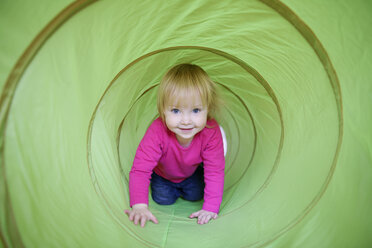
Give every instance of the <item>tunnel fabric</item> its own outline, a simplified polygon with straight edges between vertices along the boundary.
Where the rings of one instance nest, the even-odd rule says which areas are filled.
[[[138,2],[109,0],[105,1],[59,1],[28,5],[16,1],[0,3],[1,33],[7,32],[1,42],[1,70],[3,89],[0,103],[1,179],[1,228],[0,239],[3,247],[217,247],[366,247],[371,243],[372,221],[369,212],[372,205],[371,129],[372,61],[372,40],[369,30],[371,4],[361,0],[342,5],[337,1],[224,1],[219,3],[207,1]],[[136,148],[147,127],[156,117],[156,92],[160,77],[175,63],[194,63],[203,67],[217,84],[224,103],[216,118],[225,131],[229,150],[226,159],[226,185],[219,218],[204,226],[197,225],[195,221],[187,218],[190,213],[200,208],[202,202],[191,203],[180,199],[172,206],[159,206],[150,200],[150,207],[160,223],[150,223],[143,229],[130,223],[123,210],[129,206],[128,175]],[[43,5],[50,6],[50,13],[41,10]],[[29,21],[30,12],[38,14]],[[20,55],[28,45],[28,51]]]

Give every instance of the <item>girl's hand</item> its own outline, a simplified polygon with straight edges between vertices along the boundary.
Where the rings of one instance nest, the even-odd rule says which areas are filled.
[[[197,217],[198,219],[198,224],[204,224],[208,223],[211,218],[215,219],[219,216],[216,213],[204,210],[200,210],[200,211],[195,212],[190,215],[189,218],[193,218]]]
[[[158,220],[156,218],[148,209],[148,208],[147,204],[136,204],[132,206],[132,210],[124,210],[124,211],[129,217],[130,221],[134,221],[134,223],[136,226],[139,222],[142,228],[143,227],[144,227],[146,223],[146,221],[150,221],[150,220],[156,224],[158,224]]]

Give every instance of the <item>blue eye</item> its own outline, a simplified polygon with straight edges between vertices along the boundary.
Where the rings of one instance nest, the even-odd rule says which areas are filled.
[[[198,108],[196,108],[192,110],[193,112],[194,113],[198,113],[202,110]]]
[[[179,109],[172,109],[171,112],[175,114],[178,114],[180,112]]]

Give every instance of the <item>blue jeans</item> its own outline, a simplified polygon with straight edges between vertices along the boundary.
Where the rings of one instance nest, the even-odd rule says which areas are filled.
[[[152,173],[151,182],[152,197],[155,202],[161,205],[168,205],[172,204],[180,197],[186,200],[193,201],[197,201],[203,199],[204,191],[204,170],[202,166],[198,166],[194,174],[187,178],[183,181],[179,183],[175,183],[168,180],[158,175],[154,172]]]

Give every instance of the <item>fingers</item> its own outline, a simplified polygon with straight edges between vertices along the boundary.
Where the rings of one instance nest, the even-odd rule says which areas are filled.
[[[144,227],[146,223],[147,219],[146,216],[140,214],[136,214],[132,212],[129,216],[130,221],[133,221],[135,225],[140,224],[141,227]]]
[[[141,217],[141,215],[137,214],[134,216],[134,224],[137,225]]]
[[[145,216],[142,216],[141,221],[141,227],[143,228],[145,226],[147,219]]]
[[[146,222],[151,220],[153,223],[157,224],[159,223],[156,217],[149,211],[145,213],[143,212],[138,212],[131,210],[124,210],[124,211],[129,217],[129,219],[131,222],[132,220],[135,225],[139,224],[142,227],[144,227],[146,223]]]
[[[198,219],[197,223],[201,225],[204,224],[206,216],[200,216]]]
[[[198,211],[193,213],[188,217],[191,218],[199,217],[199,216],[201,212],[202,211]]]
[[[200,211],[193,213],[189,216],[189,218],[193,218],[197,217],[198,218],[197,223],[200,224],[204,224],[208,223],[211,219],[217,219],[218,215],[216,213],[204,210],[200,210]]]
[[[129,210],[124,210],[124,211],[128,216],[131,222],[132,220],[133,222],[134,212],[130,210]]]
[[[204,215],[198,218],[198,224],[202,224],[201,225],[208,223],[209,221],[212,217],[212,215],[207,214],[209,215]]]
[[[130,210],[124,210],[125,214],[127,214],[131,222],[132,221],[133,221],[134,212]]]
[[[151,214],[149,220],[151,220],[153,223],[158,224],[159,223],[157,219],[154,215]]]

